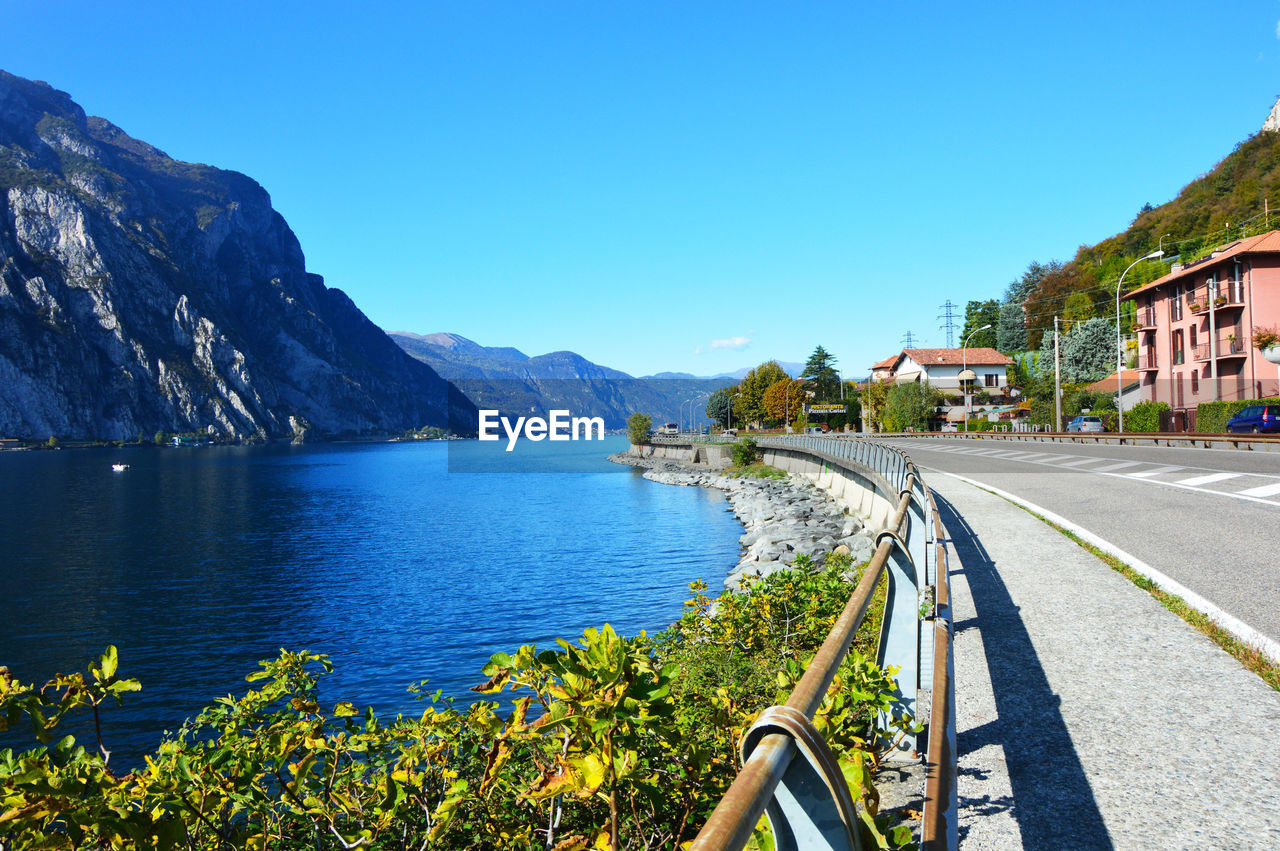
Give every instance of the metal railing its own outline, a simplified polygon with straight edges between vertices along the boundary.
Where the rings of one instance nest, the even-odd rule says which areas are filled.
[[[925,801],[920,833],[928,850],[943,851],[957,847],[954,679],[951,651],[952,626],[944,531],[931,494],[907,454],[862,436],[825,437],[776,435],[755,438],[761,449],[795,454],[823,465],[824,471],[840,467],[867,482],[895,507],[888,525],[878,536],[876,550],[833,628],[784,704],[766,710],[742,739],[742,769],[691,847],[700,851],[743,848],[762,815],[768,814],[778,851],[811,847],[860,849],[856,807],[837,762],[811,722],[849,649],[882,575],[888,574],[887,598],[877,652],[877,665],[898,667],[895,715],[916,714],[916,697],[921,685],[932,686]],[[733,439],[716,435],[680,435],[653,439],[658,444],[730,443]],[[915,759],[918,742],[912,733],[896,741],[897,756]],[[928,585],[933,587],[933,603],[922,616],[920,591]],[[880,727],[887,730],[887,718],[880,718]]]

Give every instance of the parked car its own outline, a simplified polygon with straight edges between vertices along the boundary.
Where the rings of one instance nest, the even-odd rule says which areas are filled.
[[[1101,433],[1106,431],[1105,426],[1101,418],[1097,416],[1086,416],[1082,415],[1076,417],[1069,422],[1067,429],[1068,432],[1082,433]]]
[[[1280,405],[1257,405],[1244,408],[1227,422],[1226,431],[1230,433],[1249,433],[1280,432]]]

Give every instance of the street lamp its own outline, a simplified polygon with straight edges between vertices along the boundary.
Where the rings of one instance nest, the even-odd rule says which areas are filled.
[[[966,382],[971,378],[976,378],[976,374],[969,371],[967,367],[967,344],[976,333],[992,328],[992,324],[986,324],[970,333],[966,338],[962,346],[962,370],[960,377],[962,385],[964,404],[963,422],[964,426],[964,431],[967,435],[968,414],[970,406],[968,388]]]
[[[1117,433],[1123,433],[1123,405],[1122,401],[1123,389],[1123,345],[1121,335],[1120,295],[1124,278],[1127,272],[1143,261],[1162,257],[1165,253],[1161,247],[1158,250],[1136,260],[1125,269],[1117,283],[1115,304],[1116,310],[1117,340],[1117,392],[1116,403],[1118,415],[1118,428]]]
[[[791,385],[791,380],[788,380],[785,388],[784,397],[784,429],[786,433],[792,433],[789,424],[789,393]]]

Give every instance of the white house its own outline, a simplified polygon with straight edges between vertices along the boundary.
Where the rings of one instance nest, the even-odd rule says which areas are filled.
[[[961,389],[960,373],[966,367],[975,373],[973,384],[975,392],[982,391],[1000,396],[1008,385],[1007,367],[1013,363],[1012,359],[991,348],[982,347],[963,349],[905,349],[897,356],[892,369],[892,380],[896,383],[927,381],[931,386],[944,391]]]

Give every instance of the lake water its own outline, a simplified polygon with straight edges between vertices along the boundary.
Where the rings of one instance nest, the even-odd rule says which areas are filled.
[[[500,443],[456,442],[0,453],[0,660],[23,682],[41,682],[57,671],[81,670],[110,642],[119,646],[121,674],[142,680],[143,691],[106,715],[105,738],[126,765],[216,696],[245,691],[244,675],[282,648],[327,653],[337,668],[322,684],[323,703],[347,699],[386,714],[418,711],[405,686],[420,680],[466,701],[489,655],[531,642],[543,646],[610,621],[623,634],[659,630],[679,617],[691,581],[702,578],[715,589],[736,560],[740,528],[719,492],[655,484],[604,458],[627,445],[621,436],[601,442],[523,443],[508,455]],[[124,474],[111,471],[116,461],[132,465]]]

